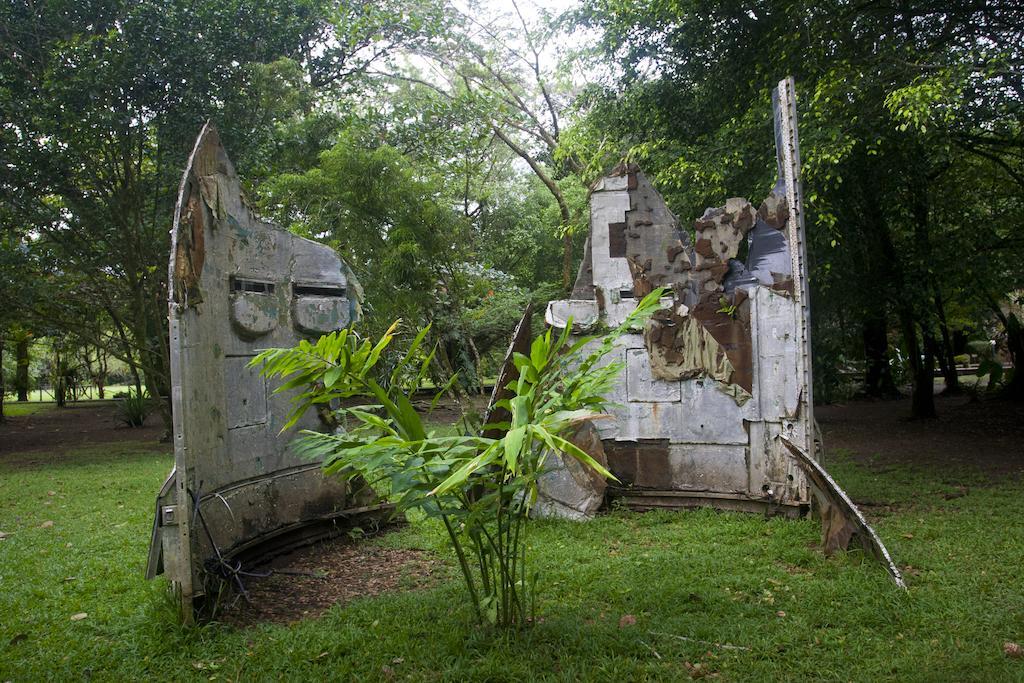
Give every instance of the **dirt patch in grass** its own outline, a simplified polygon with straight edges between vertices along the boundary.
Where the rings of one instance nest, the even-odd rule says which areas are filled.
[[[268,572],[269,576],[243,578],[250,600],[249,604],[241,596],[218,617],[219,621],[242,627],[262,622],[289,623],[319,615],[334,605],[391,591],[420,589],[432,586],[448,573],[445,564],[431,553],[422,550],[393,548],[370,542],[339,537],[277,557],[266,565],[250,570],[254,574]]]
[[[52,405],[31,414],[9,417],[0,426],[0,463],[11,453],[37,453],[58,454],[74,449],[108,443],[151,441],[155,446],[164,432],[159,414],[151,414],[141,428],[130,428],[119,421],[118,406],[114,401],[91,401],[69,404],[62,409]]]
[[[815,407],[815,416],[822,428],[826,451],[826,467],[828,456],[838,450],[846,451],[857,461],[878,472],[894,467],[939,468],[955,475],[971,469],[992,482],[1024,476],[1024,404],[995,399],[973,400],[968,396],[936,396],[937,419],[911,420],[910,399],[887,401],[858,401]]]

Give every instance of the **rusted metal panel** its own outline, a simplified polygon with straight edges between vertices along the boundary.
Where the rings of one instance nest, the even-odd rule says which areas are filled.
[[[645,326],[644,337],[652,374],[648,381],[664,380],[669,381],[689,379],[702,376],[709,376],[721,382],[729,382],[734,373],[734,368],[727,354],[710,330],[695,317],[688,314],[680,315],[676,310],[664,309],[655,312]]]
[[[714,491],[723,492],[747,493],[748,487],[746,450],[746,444],[725,445],[721,444],[678,443],[670,445],[667,457],[672,490]],[[663,483],[659,481],[651,481],[652,488],[664,488]]]
[[[735,494],[701,491],[648,490],[641,489],[609,487],[609,497],[633,510],[646,511],[662,509],[673,510],[703,507],[711,507],[721,510],[772,515],[798,519],[806,511],[803,507],[784,505],[777,505],[767,501],[752,498],[746,494]]]
[[[809,478],[811,486],[818,503],[822,524],[822,543],[825,554],[829,555],[840,549],[846,549],[853,538],[857,538],[865,551],[875,556],[878,561],[883,564],[894,581],[900,588],[907,589],[902,576],[882,541],[847,494],[832,478],[824,468],[797,445],[792,439],[783,436],[778,440],[795,458],[796,462]]]
[[[731,371],[725,382],[739,387],[748,393],[752,391],[753,381],[752,331],[750,324],[750,308],[746,289],[735,292],[729,304],[734,308],[731,313],[723,309],[722,297],[715,301],[701,301],[693,307],[692,316],[710,336],[716,340],[728,360]]]
[[[251,555],[264,542],[284,543],[297,533],[308,539],[314,525],[329,533],[327,523],[367,500],[354,500],[339,481],[323,477],[318,464],[296,456],[289,445],[295,434],[280,434],[290,408],[288,395],[273,395],[271,385],[247,364],[261,348],[292,346],[302,339],[347,326],[359,316],[358,283],[333,250],[258,219],[244,201],[239,179],[212,125],[201,131],[182,178],[172,234],[169,316],[175,468],[159,499],[148,575],[162,571],[177,586],[186,617],[217,575],[230,574],[231,559],[244,548]],[[323,429],[312,412],[297,425],[306,429]]]
[[[778,164],[784,183],[787,208],[785,226],[792,264],[793,296],[799,308],[796,327],[796,344],[800,351],[799,373],[801,388],[801,395],[799,408],[803,431],[799,444],[808,453],[814,453],[813,434],[813,388],[811,358],[810,298],[802,187],[797,118],[795,83],[791,76],[779,83],[773,93],[773,104],[776,132]]]
[[[673,492],[705,492],[699,499],[712,502],[744,496],[753,505],[805,508],[811,499],[805,476],[777,441],[781,434],[805,444],[812,436],[807,279],[792,80],[780,82],[775,98],[778,183],[757,209],[745,198],[731,198],[696,219],[694,244],[652,185],[636,165],[622,165],[592,187],[588,246],[578,280],[594,287],[576,287],[573,299],[549,304],[547,323],[564,328],[570,312],[591,312],[586,326],[594,328],[593,314],[607,326],[618,325],[635,306],[636,299],[656,287],[667,287],[673,295],[646,325],[643,335],[629,334],[620,339],[614,358],[627,361],[623,379],[612,393],[611,419],[596,423],[611,468],[633,486]],[[735,259],[745,239],[749,250],[746,263]]]

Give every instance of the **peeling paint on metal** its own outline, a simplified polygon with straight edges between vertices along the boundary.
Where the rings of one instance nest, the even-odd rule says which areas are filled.
[[[757,209],[746,199],[734,197],[696,219],[693,243],[645,175],[634,164],[622,165],[592,186],[589,237],[571,300],[549,303],[546,322],[564,328],[570,318],[585,318],[587,328],[596,327],[593,317],[609,326],[618,325],[635,306],[637,299],[657,287],[669,288],[673,296],[639,334],[624,335],[611,358],[626,361],[622,379],[610,392],[613,419],[596,422],[611,469],[631,490],[649,489],[661,505],[691,505],[698,501],[729,508],[805,509],[811,499],[805,476],[778,444],[780,434],[804,444],[812,437],[806,272],[792,80],[782,81],[774,96],[779,182]],[[736,258],[745,241],[749,251],[745,263]]]
[[[147,576],[163,572],[177,588],[184,616],[191,617],[193,602],[215,587],[217,558],[249,557],[272,545],[284,545],[331,532],[335,520],[369,501],[354,498],[341,482],[323,477],[319,464],[297,456],[289,446],[293,434],[280,434],[290,408],[290,395],[273,395],[271,385],[247,364],[261,348],[294,346],[299,340],[346,327],[358,317],[358,284],[333,250],[258,219],[245,202],[237,175],[212,126],[206,125],[197,140],[182,180],[173,228],[170,270],[170,338],[175,467],[159,497]],[[322,429],[312,412],[297,425],[304,429]]]

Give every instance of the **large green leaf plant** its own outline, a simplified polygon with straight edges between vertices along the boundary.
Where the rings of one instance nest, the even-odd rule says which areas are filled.
[[[385,378],[378,365],[386,349],[395,341],[399,323],[393,324],[375,344],[346,329],[291,348],[265,350],[252,361],[265,376],[284,379],[277,392],[295,392],[289,428],[312,407],[336,427],[330,434],[304,430],[295,445],[300,453],[323,461],[324,472],[349,481],[362,479],[395,505],[397,513],[417,512],[441,520],[453,546],[477,620],[503,627],[523,626],[533,620],[536,576],[528,571],[526,534],[529,511],[537,499],[539,479],[550,456],[570,457],[610,479],[613,475],[569,439],[582,422],[603,417],[608,390],[622,369],[621,362],[601,363],[620,335],[638,328],[659,306],[660,290],[646,296],[623,324],[599,337],[571,337],[569,324],[559,335],[549,329],[532,342],[529,355],[513,354],[518,377],[509,383],[510,397],[495,404],[509,412],[509,422],[484,427],[499,427],[501,438],[490,438],[474,433],[429,428],[410,399],[427,375],[435,354],[422,348],[429,328],[422,329],[413,337],[401,360]],[[432,409],[448,387],[441,387],[431,405]]]

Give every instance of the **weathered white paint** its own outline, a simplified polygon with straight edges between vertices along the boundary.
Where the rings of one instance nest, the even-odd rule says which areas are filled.
[[[301,339],[346,326],[358,315],[358,301],[344,294],[359,289],[334,250],[257,219],[243,201],[240,182],[213,129],[207,125],[200,134],[183,177],[172,233],[169,322],[175,467],[159,497],[147,576],[162,572],[179,588],[184,616],[190,617],[193,599],[202,595],[208,576],[203,566],[219,552],[226,557],[263,540],[330,518],[349,503],[345,486],[323,476],[318,464],[296,456],[289,445],[296,434],[280,434],[291,407],[288,395],[272,395],[272,388],[248,363],[260,349],[293,346]],[[322,429],[312,411],[297,424],[300,429]],[[193,517],[196,509],[206,518],[208,530]]]
[[[707,492],[709,504],[743,495],[748,501],[774,505],[807,505],[810,494],[805,477],[778,442],[782,434],[813,452],[806,255],[792,80],[780,82],[776,99],[776,133],[780,192],[784,192],[789,208],[788,222],[778,234],[789,246],[796,294],[792,297],[771,289],[772,277],[747,287],[752,349],[752,397],[741,405],[723,390],[731,388],[708,377],[669,382],[652,376],[649,356],[640,334],[623,335],[608,360],[625,361],[625,370],[609,394],[611,418],[594,423],[605,444],[622,443],[621,454],[637,452],[637,487],[685,492]],[[589,246],[596,305],[601,305],[600,321],[609,327],[619,324],[635,307],[636,300],[621,297],[621,292],[632,290],[634,283],[626,259],[609,256],[609,224],[626,222],[631,203],[629,173],[616,173],[595,184],[591,197]],[[548,324],[564,327],[565,312],[581,305],[576,301],[551,303]],[[637,221],[638,229],[658,234],[640,235],[644,245],[673,233],[662,225]],[[656,191],[638,174],[643,194],[634,204],[657,208]],[[678,283],[692,283],[684,267],[674,273]],[[725,208],[747,205],[745,200],[731,198]],[[730,253],[733,243],[711,245]],[[706,291],[715,291],[718,283],[707,280]],[[660,458],[663,462],[643,463],[645,457]],[[608,446],[609,461],[615,450]],[[658,215],[672,217],[666,209]]]
[[[592,331],[600,321],[600,312],[596,300],[560,300],[549,302],[545,314],[545,322],[550,326],[562,329],[572,320],[573,332],[580,333],[586,333]]]

